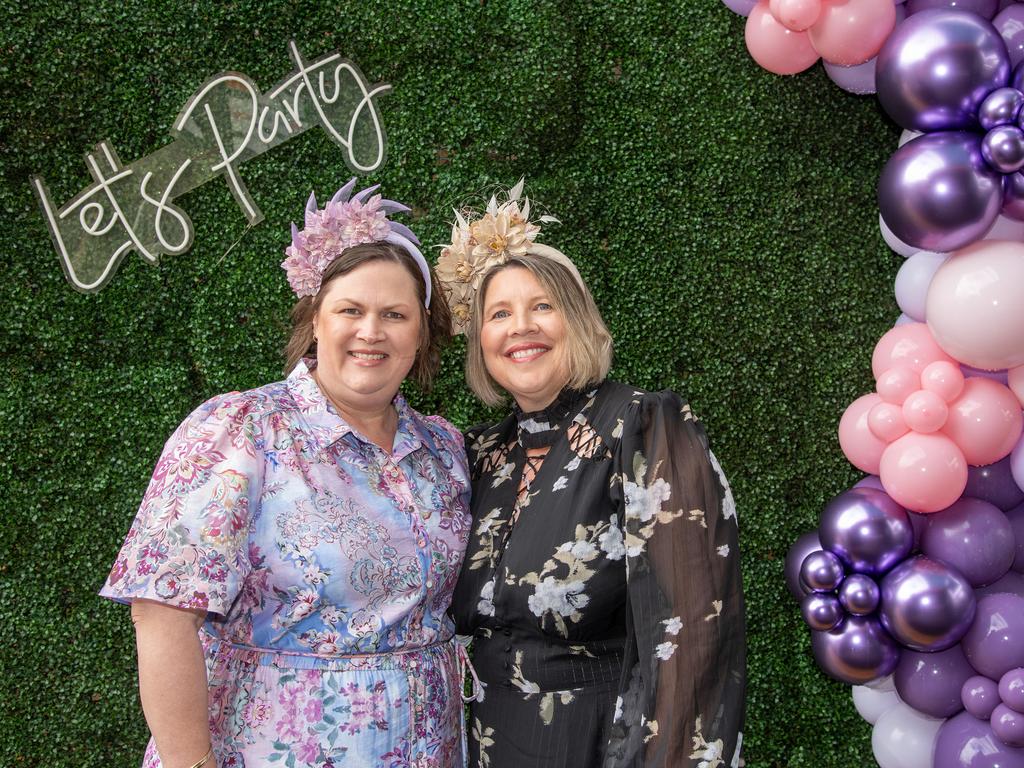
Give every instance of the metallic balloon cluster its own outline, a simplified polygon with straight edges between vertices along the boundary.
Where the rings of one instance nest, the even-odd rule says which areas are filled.
[[[984,237],[1001,213],[1022,221],[1024,215],[1024,133],[1019,122],[1024,101],[1024,65],[1020,64],[1011,72],[1011,53],[999,29],[981,16],[956,10],[927,10],[908,17],[887,39],[876,60],[876,86],[880,105],[903,128],[924,133],[900,147],[887,163],[879,180],[878,197],[883,221],[901,241],[931,252],[948,252],[964,247]]]

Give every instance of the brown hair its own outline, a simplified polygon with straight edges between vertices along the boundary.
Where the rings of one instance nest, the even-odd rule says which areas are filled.
[[[555,308],[560,312],[566,327],[564,353],[569,376],[568,386],[578,389],[605,379],[611,365],[612,351],[612,339],[590,292],[566,267],[549,258],[533,254],[511,257],[505,264],[489,269],[473,298],[467,337],[468,341],[465,367],[467,383],[481,401],[488,405],[499,405],[503,400],[500,387],[487,370],[480,343],[484,304],[489,283],[495,274],[510,267],[524,268],[535,276]]]
[[[429,309],[423,305],[426,294],[424,281],[418,264],[407,251],[390,243],[378,242],[350,247],[328,265],[323,276],[320,288],[315,296],[301,298],[291,309],[292,333],[284,351],[286,360],[285,373],[289,373],[303,357],[316,358],[316,341],[313,334],[313,320],[322,303],[325,290],[333,279],[346,274],[364,264],[377,261],[389,261],[401,264],[414,277],[420,310],[420,341],[415,360],[409,374],[422,390],[428,391],[440,366],[442,350],[451,339],[451,316],[434,272],[430,270],[431,284],[431,299]]]

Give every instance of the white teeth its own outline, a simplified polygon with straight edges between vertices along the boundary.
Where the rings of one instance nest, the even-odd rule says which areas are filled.
[[[537,353],[547,351],[543,348],[532,348],[530,349],[513,351],[510,355],[511,358],[516,360],[525,358],[533,355]]]
[[[387,356],[382,353],[373,353],[351,352],[352,355],[358,359],[371,360],[379,360],[383,359]]]

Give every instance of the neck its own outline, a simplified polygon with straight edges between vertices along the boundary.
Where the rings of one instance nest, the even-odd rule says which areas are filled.
[[[324,387],[314,372],[313,376],[321,391],[338,413],[352,428],[387,452],[391,452],[398,425],[398,417],[397,412],[390,399],[385,404],[352,403],[336,396]]]

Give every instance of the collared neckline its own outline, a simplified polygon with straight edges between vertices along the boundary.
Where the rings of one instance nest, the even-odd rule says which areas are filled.
[[[513,400],[513,410],[517,422],[518,440],[523,448],[537,448],[551,446],[565,430],[570,420],[580,409],[587,395],[593,392],[594,385],[583,389],[563,388],[552,403],[543,409],[525,412]]]

